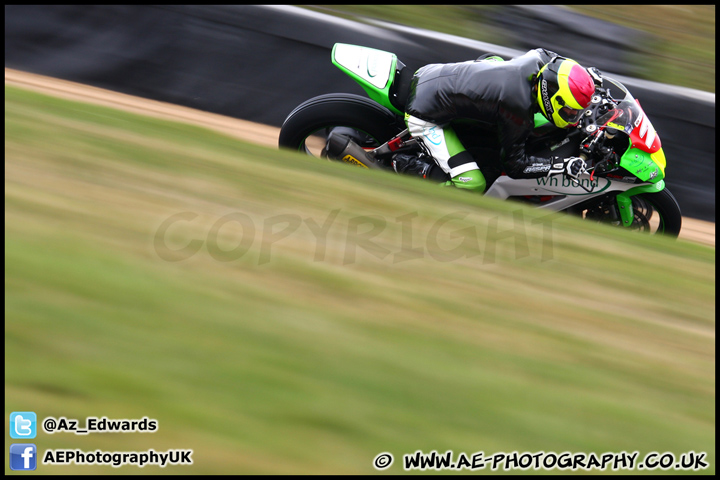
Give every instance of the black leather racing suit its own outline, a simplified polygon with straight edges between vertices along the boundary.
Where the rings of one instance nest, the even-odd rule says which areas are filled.
[[[546,176],[552,158],[540,158],[526,155],[525,144],[534,127],[534,114],[540,110],[533,89],[534,81],[540,69],[556,54],[544,49],[535,49],[508,61],[472,61],[448,64],[430,64],[419,69],[412,80],[406,110],[408,114],[442,126],[456,119],[472,119],[497,130],[503,169],[511,178],[534,178]]]

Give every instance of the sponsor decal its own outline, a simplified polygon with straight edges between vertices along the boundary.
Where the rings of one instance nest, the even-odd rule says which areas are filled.
[[[551,190],[546,187],[562,188],[579,189],[583,187],[588,190],[595,193],[599,193],[607,189],[611,182],[606,179],[596,178],[592,180],[585,178],[578,179],[577,183],[565,176],[553,176],[551,177],[546,177],[536,178],[536,184],[539,186],[545,187],[545,190],[563,195],[587,195],[588,192],[576,194],[570,193],[566,191],[557,191]],[[600,190],[596,191],[594,190],[600,187],[601,180],[604,184]]]
[[[458,178],[458,180],[464,183],[471,181],[473,179],[470,177],[462,177],[462,176]]]
[[[361,162],[351,155],[346,155],[342,160],[343,162],[351,164],[365,168],[369,168],[366,165]]]
[[[612,122],[608,122],[607,125],[608,127],[623,131],[625,130],[625,127],[621,125]]]
[[[443,137],[436,131],[436,127],[432,127],[430,128],[426,128],[423,134],[428,141],[434,145],[438,146],[442,143]]]
[[[526,167],[523,171],[523,173],[533,173],[546,172],[550,170],[550,165],[536,164]],[[562,168],[562,163],[561,166]]]
[[[547,114],[551,116],[554,111],[548,96],[547,85],[547,81],[543,79],[541,83],[541,92],[545,109]]]
[[[646,115],[642,114],[636,121],[636,127],[639,121],[640,122],[639,129],[639,136],[641,139],[645,136],[645,144],[648,149],[650,149],[657,135],[651,123],[648,119]]]

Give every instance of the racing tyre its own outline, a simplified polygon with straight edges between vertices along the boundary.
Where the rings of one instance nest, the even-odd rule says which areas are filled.
[[[630,228],[649,232],[655,234],[661,234],[673,237],[678,237],[682,224],[682,217],[679,205],[674,197],[666,187],[661,192],[640,194],[632,197],[634,217],[633,223]]]
[[[349,137],[362,147],[368,149],[378,147],[402,131],[404,124],[401,118],[372,100],[354,94],[326,94],[311,99],[298,106],[288,115],[281,128],[278,146],[320,157],[325,156],[324,148],[328,137],[333,130]]]

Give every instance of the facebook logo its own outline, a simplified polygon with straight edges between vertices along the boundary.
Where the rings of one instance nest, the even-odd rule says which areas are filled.
[[[33,412],[12,412],[10,416],[10,437],[16,439],[31,439],[36,437],[37,429],[36,431],[37,421],[36,414]]]
[[[37,450],[35,444],[12,444],[10,447],[10,466],[11,470],[36,470],[37,462]]]

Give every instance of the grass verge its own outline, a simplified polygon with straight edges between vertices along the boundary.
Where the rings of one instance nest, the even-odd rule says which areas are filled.
[[[445,189],[380,172],[360,171],[250,144],[205,130],[5,87],[5,381],[6,429],[12,411],[33,411],[44,417],[154,418],[160,423],[157,433],[39,434],[35,441],[41,454],[52,448],[113,451],[193,449],[192,467],[37,466],[43,474],[136,473],[220,474],[239,473],[373,473],[372,460],[380,451],[396,456],[389,473],[401,473],[404,452],[620,452],[708,452],[709,473],[714,472],[715,375],[714,248],[642,236]]]

